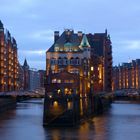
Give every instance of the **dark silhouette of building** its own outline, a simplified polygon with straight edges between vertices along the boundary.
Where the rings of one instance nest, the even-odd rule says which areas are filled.
[[[23,65],[23,69],[24,75],[23,73],[24,77],[24,88],[22,89],[27,90],[29,90],[29,66],[26,59],[25,60]]]
[[[24,82],[23,86],[23,90],[34,90],[41,87],[40,81],[41,82],[42,82],[43,85],[44,81],[41,80],[44,80],[43,77],[40,76],[43,76],[43,71],[40,70],[40,72],[35,69],[29,67],[29,66],[26,59],[25,59],[24,63],[22,67],[23,74],[23,84]],[[22,78],[22,77],[20,78],[21,80]]]
[[[19,85],[19,90],[24,90],[24,71],[22,66],[19,62],[19,77],[18,81]]]

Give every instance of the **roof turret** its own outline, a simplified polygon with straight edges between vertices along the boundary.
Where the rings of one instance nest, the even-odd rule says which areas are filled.
[[[89,47],[90,45],[87,38],[86,34],[84,34],[80,45],[82,47]]]

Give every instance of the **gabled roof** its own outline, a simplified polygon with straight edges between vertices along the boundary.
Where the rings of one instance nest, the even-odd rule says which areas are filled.
[[[54,52],[55,50],[55,46],[60,47],[61,48],[70,46],[75,47],[79,50],[77,51],[82,51],[79,47],[79,46],[81,42],[81,40],[78,35],[72,32],[71,32],[69,36],[69,40],[67,42],[67,37],[65,31],[64,31],[57,41],[49,48],[47,52]]]

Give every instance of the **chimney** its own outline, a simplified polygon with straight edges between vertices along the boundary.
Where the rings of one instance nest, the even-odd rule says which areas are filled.
[[[74,32],[73,30],[69,29],[65,29],[65,36],[66,42],[70,42],[71,36]]]
[[[55,31],[54,34],[54,42],[56,42],[59,38],[59,31]]]
[[[82,31],[78,31],[78,37],[82,37],[83,34]]]

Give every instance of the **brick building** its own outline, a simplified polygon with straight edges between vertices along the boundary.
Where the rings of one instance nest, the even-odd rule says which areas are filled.
[[[124,63],[121,65],[113,67],[113,79],[112,86],[113,90],[126,89],[134,88],[135,89],[140,89],[140,59],[135,59],[137,60],[132,60],[132,62],[128,63]]]
[[[18,66],[17,49],[17,44],[15,39],[10,35],[9,31],[4,32],[4,27],[2,22],[0,20],[0,92],[13,91],[15,91],[19,89],[18,80]]]
[[[45,72],[43,70],[37,71],[36,69],[30,68],[28,64],[26,58],[23,65],[20,69],[20,73],[21,71],[20,76],[21,82],[20,82],[22,85],[21,89],[26,90],[34,90],[41,87],[41,83],[44,84],[44,79],[42,78],[45,78],[41,76],[43,76],[43,72]]]
[[[111,91],[112,79],[112,48],[110,38],[107,33],[107,30],[105,33],[89,34],[85,34],[80,31],[76,33],[75,34],[73,30],[66,29],[60,36],[58,31],[55,31],[54,36],[54,44],[50,47],[46,53],[46,74],[47,78],[46,83],[46,92],[48,93],[55,92],[59,93],[61,92],[66,94],[77,93],[81,95],[82,96],[87,96],[85,95],[92,91],[96,92],[107,91]]]
[[[94,85],[94,91],[100,92],[98,91],[104,91],[108,92],[112,90],[112,57],[112,45],[111,41],[110,36],[107,32],[107,30],[105,30],[105,33],[101,33],[89,34],[87,35],[91,48],[91,63],[92,63],[94,68],[93,73],[94,79],[93,77]]]

